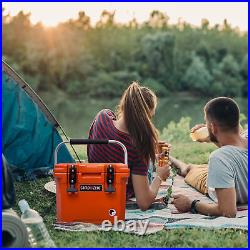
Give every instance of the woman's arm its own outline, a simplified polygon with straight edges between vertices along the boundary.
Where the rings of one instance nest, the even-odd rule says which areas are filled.
[[[138,205],[140,209],[144,211],[148,209],[149,207],[154,201],[157,195],[160,186],[162,181],[160,180],[165,180],[169,176],[170,170],[169,163],[168,165],[158,168],[157,169],[157,175],[152,182],[150,186],[147,176],[138,175],[132,174],[132,182],[135,194],[137,205]]]
[[[153,202],[154,201],[160,186],[161,182],[159,178],[155,178],[152,182],[150,186],[147,176],[137,175],[132,174],[132,181],[136,199],[137,205],[138,205],[140,209],[144,211],[148,209],[149,207]],[[151,187],[152,185],[152,189]]]

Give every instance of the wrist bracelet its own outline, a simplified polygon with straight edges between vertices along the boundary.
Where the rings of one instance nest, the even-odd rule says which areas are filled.
[[[159,175],[156,175],[156,179],[157,177],[162,183],[163,181]]]
[[[199,200],[193,200],[191,206],[190,210],[192,212],[190,213],[197,214],[198,212],[196,208],[196,203],[201,201]]]

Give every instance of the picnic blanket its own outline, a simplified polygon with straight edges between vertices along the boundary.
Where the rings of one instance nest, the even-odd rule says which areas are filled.
[[[155,201],[147,211],[142,211],[138,208],[134,199],[129,200],[126,205],[125,228],[121,226],[119,227],[113,226],[111,230],[141,235],[154,233],[164,229],[185,228],[197,228],[216,229],[231,228],[248,230],[248,206],[239,206],[236,218],[216,217],[207,216],[199,214],[185,213],[179,213],[173,204],[164,205],[162,199],[165,195],[171,180],[166,180],[161,186]],[[204,195],[203,195],[184,182],[184,178],[180,176],[176,176],[173,187],[173,193],[181,193],[190,197],[209,203],[214,203],[211,199]],[[79,223],[55,223],[54,225],[56,230],[73,231],[108,231],[100,225],[95,225],[87,223]]]

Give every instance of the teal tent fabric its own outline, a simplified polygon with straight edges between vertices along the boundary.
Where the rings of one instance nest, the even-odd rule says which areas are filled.
[[[56,147],[62,140],[62,139],[57,129],[59,126],[47,109],[47,108],[36,95],[30,87],[10,69],[3,63],[2,78],[2,152],[11,166],[14,173],[15,177],[24,177],[27,179],[31,179],[38,175],[43,175],[49,172],[49,170],[53,169],[54,159],[54,151]],[[65,145],[60,150],[58,156],[58,162],[75,162]],[[46,110],[48,115],[45,114],[44,110]],[[33,93],[36,98],[32,98]]]

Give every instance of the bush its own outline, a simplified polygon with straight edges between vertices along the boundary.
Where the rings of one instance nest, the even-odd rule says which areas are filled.
[[[242,112],[240,115],[240,123],[244,131],[245,130],[246,130],[248,126],[247,122],[248,122],[247,118]]]
[[[174,142],[190,142],[190,128],[191,118],[189,117],[182,117],[178,123],[172,121],[164,128],[160,134],[160,139],[171,143]]]

